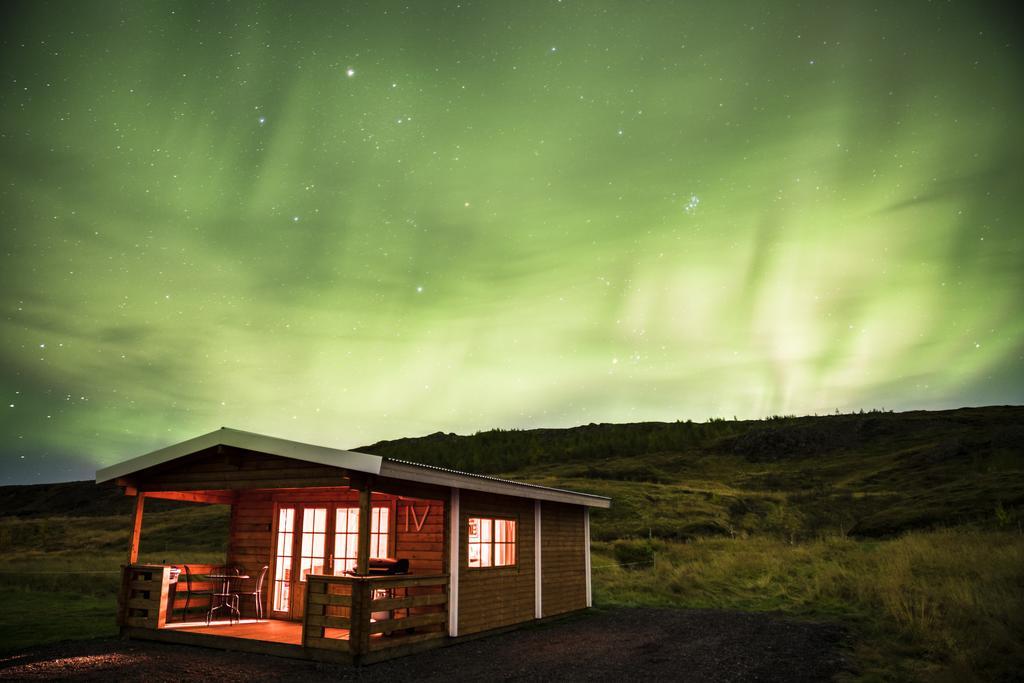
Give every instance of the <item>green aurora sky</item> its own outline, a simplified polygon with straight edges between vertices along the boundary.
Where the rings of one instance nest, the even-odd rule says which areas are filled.
[[[432,432],[679,419],[1024,403],[1024,62],[1012,12],[980,2],[462,2],[275,3],[33,2],[4,4],[0,109],[0,483],[89,478],[94,468],[226,425],[340,448]]]

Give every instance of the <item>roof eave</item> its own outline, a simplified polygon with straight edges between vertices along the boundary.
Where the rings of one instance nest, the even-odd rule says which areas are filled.
[[[131,475],[146,469],[213,447],[223,445],[354,471],[429,484],[539,500],[565,503],[597,508],[609,508],[611,500],[606,497],[502,479],[420,464],[389,459],[366,453],[329,448],[226,428],[220,429],[101,469],[96,472],[96,483],[102,483]]]
[[[611,499],[606,497],[518,482],[502,480],[495,478],[403,462],[385,458],[382,462],[379,475],[417,482],[517,497],[580,505],[590,507],[606,509],[610,507]]]

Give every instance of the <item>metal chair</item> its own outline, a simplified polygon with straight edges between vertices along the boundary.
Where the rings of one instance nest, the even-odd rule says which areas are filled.
[[[255,608],[257,619],[263,619],[263,603],[262,596],[263,588],[269,568],[268,566],[264,566],[261,570],[258,577],[253,585],[249,586],[253,590],[243,590],[235,592],[236,597],[253,597],[255,602]]]
[[[209,598],[212,602],[214,591],[211,589],[194,589],[194,584],[199,582],[189,565],[184,565],[184,571],[186,583],[186,587],[185,604],[182,616],[183,620],[187,620],[190,602],[193,595]]]

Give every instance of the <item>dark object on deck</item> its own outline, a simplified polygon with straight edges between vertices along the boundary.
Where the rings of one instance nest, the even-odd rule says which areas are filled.
[[[236,593],[239,598],[252,597],[255,602],[255,608],[257,619],[263,619],[263,603],[262,596],[263,586],[270,567],[264,566],[260,572],[258,577],[254,585],[243,585],[241,590]]]
[[[401,575],[409,573],[409,560],[405,558],[370,558],[368,575]]]

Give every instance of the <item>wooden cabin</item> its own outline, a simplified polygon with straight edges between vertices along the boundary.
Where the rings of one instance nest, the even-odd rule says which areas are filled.
[[[97,483],[115,480],[135,502],[130,547],[119,600],[119,623],[125,636],[329,661],[369,663],[487,632],[584,609],[591,605],[589,510],[610,507],[609,498],[466,473],[224,428],[97,471]],[[230,506],[230,533],[223,565],[154,565],[137,563],[145,499],[159,498]],[[267,568],[261,591],[255,591],[263,568]]]

